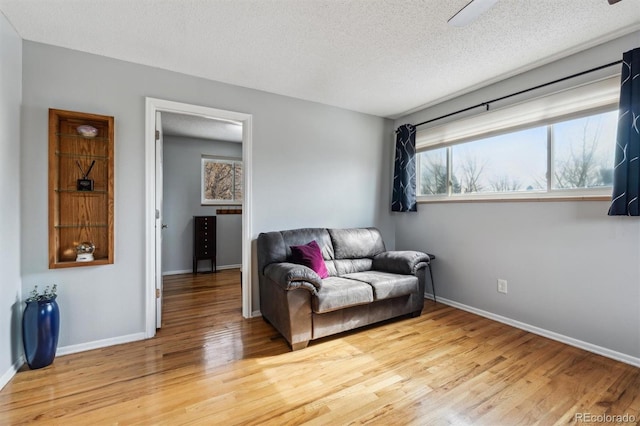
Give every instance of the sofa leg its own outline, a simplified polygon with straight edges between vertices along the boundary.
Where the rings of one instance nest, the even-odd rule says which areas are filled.
[[[309,341],[302,341],[304,342],[300,342],[292,344],[291,343],[291,347],[292,351],[295,351],[306,348],[308,345]]]
[[[415,311],[411,313],[411,316],[414,318],[421,316],[421,312],[422,312],[420,309],[419,311]]]

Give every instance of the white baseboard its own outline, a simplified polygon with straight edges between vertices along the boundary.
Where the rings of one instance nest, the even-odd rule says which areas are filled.
[[[600,355],[638,367],[640,367],[640,358],[636,357],[586,342],[564,335],[499,315],[463,304],[441,297],[437,297],[437,302],[442,303],[493,320],[563,343],[572,346]],[[424,297],[432,299],[431,294]]]
[[[24,356],[21,355],[17,360],[0,378],[0,390],[2,390],[7,383],[12,379],[25,362]]]
[[[163,276],[182,274],[188,273],[192,273],[192,269],[186,269],[184,270],[179,270],[167,271],[162,273]],[[218,270],[237,269],[241,269],[242,265],[240,264],[236,264],[232,265],[226,265],[216,266],[217,271]],[[212,268],[198,268],[197,271],[200,272],[210,272]]]
[[[105,347],[142,340],[146,338],[145,333],[136,333],[134,334],[120,336],[112,338],[88,342],[80,344],[59,347],[56,352],[56,356],[61,356]]]
[[[230,265],[226,265],[218,266],[217,269],[219,270],[238,269],[242,269],[242,264],[234,264]]]

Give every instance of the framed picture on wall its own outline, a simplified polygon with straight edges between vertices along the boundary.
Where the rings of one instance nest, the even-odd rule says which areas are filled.
[[[242,189],[243,185],[243,177],[242,160],[235,158],[216,157],[203,155],[201,159],[201,205],[242,205],[243,193]]]

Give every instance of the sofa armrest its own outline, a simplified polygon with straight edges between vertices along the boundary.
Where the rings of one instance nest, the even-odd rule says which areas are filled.
[[[401,274],[408,274],[415,275],[418,270],[427,266],[430,261],[429,255],[422,252],[414,251],[387,251],[376,255],[373,259],[372,269],[377,270]]]
[[[273,263],[267,266],[264,271],[264,275],[279,285],[286,290],[290,290],[298,288],[305,288],[315,295],[322,285],[322,280],[318,274],[310,268],[304,265],[282,262],[284,263]]]

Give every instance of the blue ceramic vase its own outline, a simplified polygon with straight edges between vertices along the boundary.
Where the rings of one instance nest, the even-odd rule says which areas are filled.
[[[36,301],[28,301],[22,318],[23,326],[23,339],[26,361],[31,369],[37,369],[45,367],[51,364],[54,360],[57,348],[59,329],[59,308],[54,295],[51,299]]]

